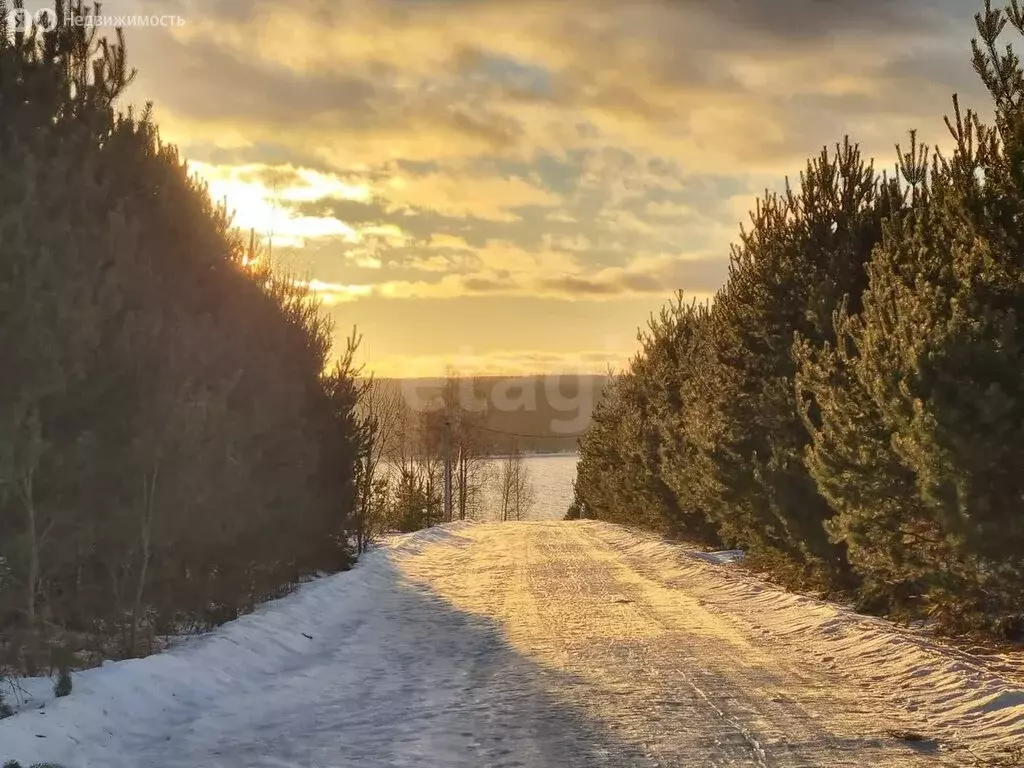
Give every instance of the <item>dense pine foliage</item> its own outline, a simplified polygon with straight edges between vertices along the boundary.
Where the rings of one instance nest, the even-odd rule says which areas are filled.
[[[877,173],[848,141],[810,161],[796,184],[761,201],[733,251],[729,279],[709,306],[686,304],[680,295],[641,334],[642,350],[607,390],[582,447],[573,514],[638,524],[708,542],[742,547],[792,581],[858,594],[864,607],[897,615],[935,617],[949,630],[985,627],[1013,635],[1023,630],[1024,578],[1024,315],[1024,71],[1018,58],[997,40],[1008,27],[1024,34],[1024,14],[1015,0],[1006,12],[987,8],[978,15],[973,64],[995,102],[993,125],[954,102],[954,115],[946,120],[953,148],[944,154],[920,145],[913,133],[892,177]]]
[[[113,45],[80,27],[59,24],[53,31],[27,34],[0,27],[0,544],[0,662],[30,670],[50,665],[53,644],[89,645],[99,655],[144,653],[156,635],[200,628],[231,618],[317,571],[344,568],[352,559],[348,541],[366,434],[355,410],[360,388],[347,361],[327,374],[332,329],[297,282],[271,272],[171,146],[162,142],[149,115],[119,114],[115,103],[131,79],[121,38]]]

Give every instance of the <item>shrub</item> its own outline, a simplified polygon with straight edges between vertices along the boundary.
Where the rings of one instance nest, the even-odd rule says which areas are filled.
[[[60,667],[57,679],[54,685],[54,695],[58,698],[69,696],[72,691],[73,684],[70,672],[67,667]]]

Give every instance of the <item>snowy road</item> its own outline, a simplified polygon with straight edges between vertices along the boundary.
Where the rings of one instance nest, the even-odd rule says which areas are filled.
[[[737,577],[660,544],[599,523],[510,523],[455,526],[409,536],[367,558],[355,571],[315,583],[206,638],[158,657],[115,665],[82,675],[71,698],[53,703],[44,715],[28,711],[0,724],[0,758],[59,759],[72,766],[191,768],[474,766],[517,768],[524,766],[871,766],[970,765],[961,753],[892,738],[888,729],[949,729],[918,704],[896,705],[887,680],[906,670],[891,669],[860,677],[806,643],[799,653],[778,622],[793,606],[766,607],[764,626],[754,626],[759,591],[738,596],[721,587]],[[1011,698],[1004,713],[989,708],[958,723],[990,735],[1006,718],[1019,723],[1024,713]],[[943,707],[956,707],[955,697],[946,696]]]

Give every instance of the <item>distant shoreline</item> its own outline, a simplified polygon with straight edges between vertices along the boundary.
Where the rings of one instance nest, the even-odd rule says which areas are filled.
[[[552,457],[578,457],[579,454],[577,450],[571,451],[553,451],[549,452],[541,451],[523,451],[522,455],[526,458],[543,457],[543,458]],[[508,454],[495,454],[487,458],[505,458]]]

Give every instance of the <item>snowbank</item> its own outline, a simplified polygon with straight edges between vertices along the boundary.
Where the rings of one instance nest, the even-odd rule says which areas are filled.
[[[691,552],[690,555],[694,558],[718,565],[725,565],[742,562],[746,553],[742,550],[723,550],[725,551],[707,552]]]
[[[824,665],[874,691],[923,720],[930,730],[924,736],[967,744],[977,755],[1000,754],[1024,747],[1024,654],[973,655],[945,644],[925,632],[900,627],[887,620],[862,615],[849,608],[784,591],[745,572],[713,566],[723,562],[722,553],[698,553],[630,529],[601,523],[591,523],[594,533],[628,555],[636,568],[667,583],[678,582],[688,594],[702,599],[704,607],[728,619],[761,632],[767,641],[786,643],[810,665]]]
[[[395,583],[395,560],[415,553],[428,543],[446,539],[458,542],[458,532],[466,523],[455,524],[390,538],[388,545],[365,554],[353,570],[301,585],[293,595],[260,606],[257,610],[202,637],[184,643],[158,656],[111,663],[73,675],[74,690],[71,696],[54,700],[49,679],[24,681],[31,698],[14,717],[0,721],[0,763],[14,758],[26,765],[47,760],[77,768],[137,768],[125,745],[168,738],[177,723],[187,721],[224,695],[239,688],[255,675],[269,675],[301,665],[307,657],[322,652],[373,609],[373,598],[380,586]]]

